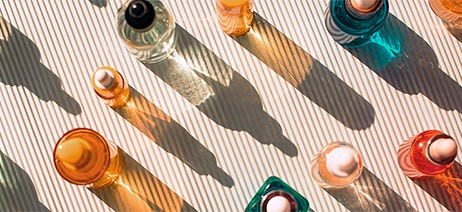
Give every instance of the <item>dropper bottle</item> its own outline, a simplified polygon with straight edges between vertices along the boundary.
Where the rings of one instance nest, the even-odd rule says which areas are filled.
[[[350,185],[360,176],[363,168],[362,158],[359,152],[350,144],[343,142],[334,142],[327,145],[317,154],[315,156],[312,161],[311,174],[314,179],[321,187],[329,189],[339,189]]]
[[[253,0],[216,0],[218,21],[221,28],[225,33],[231,36],[237,36],[242,35],[246,33],[250,30],[251,26],[253,23]]]
[[[325,24],[328,31],[336,42],[347,47],[357,47],[362,46],[368,43],[373,35],[384,25],[388,16],[388,0],[331,0],[325,14]]]
[[[433,11],[443,22],[446,26],[447,28],[452,29],[462,29],[462,0],[429,0],[429,3]]]
[[[447,134],[437,130],[427,130],[412,138],[400,145],[398,152],[398,163],[404,174],[411,178],[419,178],[438,175],[447,171],[452,166],[457,155],[458,146],[455,140]]]
[[[122,157],[117,146],[114,144],[109,142],[97,132],[93,130],[85,128],[76,128],[65,133],[59,140],[54,149],[54,161],[55,167],[60,175],[69,182],[77,185],[81,185],[93,188],[98,188],[108,186],[114,183],[119,177],[121,171]]]
[[[124,79],[120,73],[113,68],[108,66],[104,66],[96,69],[93,73],[91,80],[94,91],[103,99],[106,105],[116,108],[125,105],[130,98],[130,92],[128,84]]]

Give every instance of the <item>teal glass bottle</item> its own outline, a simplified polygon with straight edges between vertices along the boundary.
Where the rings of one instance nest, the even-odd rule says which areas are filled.
[[[159,62],[167,58],[173,53],[175,44],[175,23],[171,14],[160,0],[128,0],[119,8],[117,18],[117,27],[119,36],[125,44],[129,52],[142,62],[151,63]]]
[[[277,177],[273,176],[268,178],[255,195],[247,206],[245,210],[247,212],[270,212],[275,211],[286,212],[300,212],[309,210],[309,203],[306,198],[305,198],[287,184]]]
[[[349,47],[359,47],[368,43],[373,35],[384,25],[388,15],[389,6],[387,0],[331,0],[325,14],[325,24],[328,31],[335,41],[344,46]]]

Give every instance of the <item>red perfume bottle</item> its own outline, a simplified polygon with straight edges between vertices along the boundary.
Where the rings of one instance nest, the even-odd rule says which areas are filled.
[[[402,144],[399,149],[397,154],[398,156],[398,163],[404,174],[411,178],[419,178],[437,175],[443,173],[453,165],[455,157],[457,156],[458,147],[456,141],[448,135],[438,130],[427,130],[410,139]]]

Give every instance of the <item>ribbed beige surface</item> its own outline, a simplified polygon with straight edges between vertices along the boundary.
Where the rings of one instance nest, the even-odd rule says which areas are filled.
[[[368,54],[344,49],[331,39],[324,27],[323,11],[328,0],[255,0],[256,24],[248,36],[234,39],[223,34],[216,23],[214,0],[174,0],[164,1],[172,10],[178,25],[178,53],[182,58],[155,65],[143,65],[126,52],[116,33],[115,16],[120,2],[109,0],[104,7],[104,0],[2,0],[0,6],[3,33],[0,38],[0,210],[88,211],[162,209],[192,211],[242,211],[260,186],[271,175],[278,176],[306,197],[314,211],[371,210],[408,210],[431,211],[462,210],[462,169],[459,161],[455,166],[448,184],[438,181],[419,183],[406,178],[399,170],[395,154],[401,141],[427,129],[440,129],[462,143],[462,43],[449,33],[423,0],[390,1],[390,18],[387,27],[402,38],[403,55],[383,72],[375,70]],[[53,168],[52,152],[57,139],[65,132],[76,127],[86,127],[95,129],[122,149],[127,159],[126,186],[112,187],[102,191],[91,191],[64,181]],[[351,142],[363,153],[366,170],[355,187],[340,191],[328,192],[318,187],[309,175],[310,160],[323,145],[338,140]],[[125,76],[134,91],[132,109],[113,110],[103,104],[91,89],[90,78],[93,69],[103,65],[113,66]]]

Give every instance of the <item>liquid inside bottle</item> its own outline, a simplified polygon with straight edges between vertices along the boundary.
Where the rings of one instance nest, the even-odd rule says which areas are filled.
[[[462,29],[462,0],[429,0],[429,3],[431,7],[434,12],[449,28]]]
[[[357,47],[362,46],[368,43],[374,33],[376,33],[385,23],[386,19],[388,16],[388,0],[331,0],[325,14],[325,24],[328,31],[335,41],[340,44],[349,47]]]
[[[120,73],[113,68],[108,66],[104,66],[96,69],[93,74],[91,79],[93,88],[96,93],[104,100],[105,104],[111,107],[120,107],[126,104],[130,97],[130,90],[128,84],[124,79]]]
[[[122,160],[120,152],[117,146],[107,141],[98,133],[90,129],[82,128],[77,128],[67,132],[59,140],[54,150],[54,160],[55,166],[58,172],[63,178],[71,183],[78,185],[83,185],[88,187],[97,188],[112,185],[118,178],[121,171]]]
[[[238,36],[244,34],[249,31],[253,22],[253,0],[216,0],[218,21],[221,28],[226,34],[233,36]]]
[[[403,143],[400,147],[397,154],[398,156],[398,163],[404,174],[411,178],[418,178],[437,175],[443,173],[453,165],[455,157],[456,157],[458,148],[456,142],[449,136],[438,130],[427,130]]]
[[[287,212],[304,211],[308,211],[309,207],[309,202],[301,195],[287,184],[280,179],[274,176],[268,178],[248,204],[245,210],[247,212]]]
[[[361,157],[360,153],[349,144],[344,142],[334,142],[327,145],[313,158],[311,172],[313,178],[320,186],[324,188],[337,189],[345,187],[353,183],[361,174],[363,167],[362,157]]]
[[[124,42],[129,52],[142,62],[151,63],[159,62],[169,57],[174,50],[176,36],[175,29],[175,23],[173,17],[161,1],[157,0],[129,0],[124,3],[118,11],[117,26],[119,35]]]

